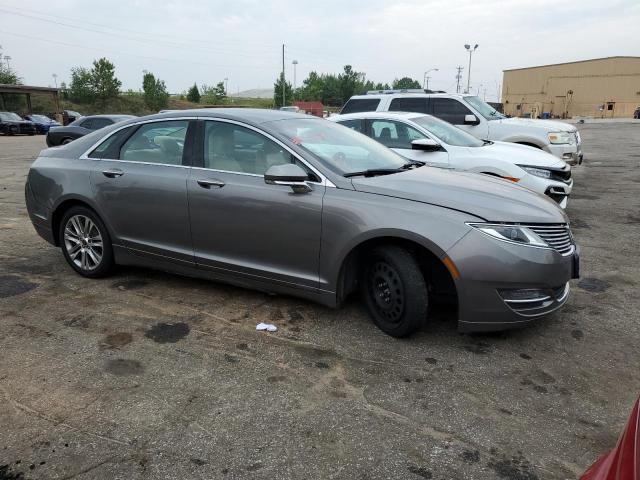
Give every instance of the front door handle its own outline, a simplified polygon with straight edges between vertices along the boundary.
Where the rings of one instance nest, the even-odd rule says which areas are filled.
[[[124,173],[122,170],[114,168],[115,169],[109,169],[102,171],[103,175],[109,178],[115,178],[124,175]]]
[[[217,179],[200,179],[196,181],[201,187],[209,189],[212,187],[221,188],[225,186],[225,182],[222,181]]]

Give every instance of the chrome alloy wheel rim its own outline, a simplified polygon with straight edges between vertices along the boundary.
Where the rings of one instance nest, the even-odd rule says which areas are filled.
[[[98,228],[91,219],[83,215],[74,215],[68,220],[64,230],[64,243],[67,253],[74,264],[79,268],[85,271],[91,271],[96,269],[101,263],[104,251],[103,240]]]

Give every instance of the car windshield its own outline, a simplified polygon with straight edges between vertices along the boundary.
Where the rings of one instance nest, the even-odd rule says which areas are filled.
[[[0,115],[0,119],[4,121],[22,121],[21,117],[15,113],[11,112],[1,112]]]
[[[441,141],[446,144],[454,146],[469,147],[481,147],[487,143],[458,128],[449,123],[432,116],[421,116],[410,120],[422,127]]]
[[[51,120],[47,117],[42,115],[31,115],[30,118],[35,121],[45,122],[49,122]]]
[[[476,96],[465,96],[463,100],[476,109],[485,119],[490,120],[502,119],[507,117],[499,112],[488,104]]]
[[[370,170],[394,170],[404,168],[412,163],[379,143],[361,134],[343,126],[326,120],[316,119],[288,119],[269,122],[269,126],[293,143],[299,146],[316,157],[328,168],[340,175],[350,176],[355,173]]]

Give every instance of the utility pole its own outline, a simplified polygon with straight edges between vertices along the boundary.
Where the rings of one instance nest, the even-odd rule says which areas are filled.
[[[463,67],[462,66],[458,66],[457,69],[456,79],[457,83],[456,89],[456,93],[460,93],[460,80],[462,79],[462,75],[461,73],[463,69]]]
[[[285,84],[285,44],[283,44],[282,47],[282,96],[283,94],[282,105],[283,107],[286,106],[286,100],[285,95],[286,97]]]
[[[469,93],[470,87],[470,75],[471,67],[472,53],[477,49],[479,45],[477,43],[472,49],[470,44],[466,44],[464,45],[465,49],[469,52],[469,60],[468,75],[466,92],[464,93]]]
[[[56,90],[57,88],[57,76],[59,76],[55,73],[53,73],[52,76],[54,79],[55,85]]]
[[[228,78],[226,77],[224,78],[225,86],[225,95],[228,95]]]
[[[7,64],[7,68],[10,69],[10,63],[9,63],[12,58],[11,56],[5,55],[4,58],[5,59]]]

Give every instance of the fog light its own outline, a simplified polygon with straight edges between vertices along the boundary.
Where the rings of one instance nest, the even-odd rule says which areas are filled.
[[[499,289],[498,291],[504,302],[513,303],[537,302],[542,301],[549,300],[551,297],[543,291],[539,289]]]

